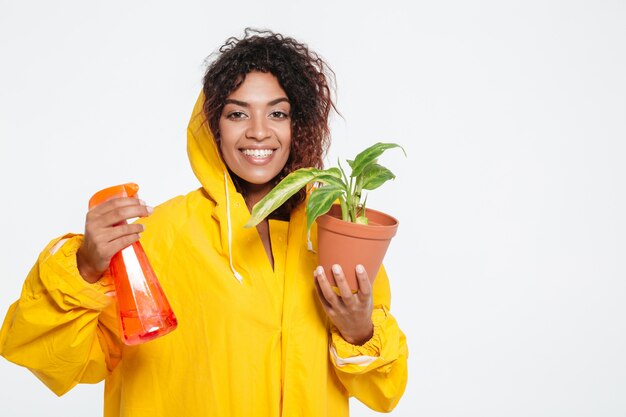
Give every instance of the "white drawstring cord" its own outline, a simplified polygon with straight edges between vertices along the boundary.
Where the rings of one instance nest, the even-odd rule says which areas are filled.
[[[232,253],[232,233],[231,218],[230,207],[229,190],[227,176],[228,173],[224,172],[224,180],[226,195],[227,220],[228,236],[228,246],[230,267],[233,274],[236,279],[241,283],[243,279],[241,275],[236,271],[233,264]]]
[[[307,232],[307,247],[308,251],[315,253],[317,252],[313,249],[313,247],[310,235],[311,233],[310,228]]]

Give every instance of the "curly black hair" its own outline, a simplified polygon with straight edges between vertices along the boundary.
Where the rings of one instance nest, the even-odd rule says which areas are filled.
[[[218,50],[208,58],[209,64],[203,80],[203,88],[205,99],[203,110],[212,133],[219,147],[220,136],[219,122],[226,98],[243,83],[246,75],[253,71],[270,73],[276,77],[281,87],[286,93],[291,105],[291,125],[292,137],[289,157],[284,168],[272,181],[273,187],[291,172],[303,167],[323,168],[323,158],[330,144],[329,114],[332,108],[338,113],[331,94],[335,79],[334,73],[322,59],[306,45],[293,39],[271,31],[247,28],[242,39],[231,37]],[[290,212],[299,204],[305,200],[306,190],[301,190],[272,214],[272,218],[288,219]],[[237,190],[245,196],[247,183],[230,171]]]

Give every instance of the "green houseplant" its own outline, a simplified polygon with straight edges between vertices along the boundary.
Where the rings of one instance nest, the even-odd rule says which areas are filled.
[[[367,198],[364,192],[376,189],[386,182],[396,177],[391,171],[378,163],[378,159],[387,149],[398,148],[404,150],[400,145],[393,143],[377,143],[360,152],[353,160],[347,160],[350,170],[349,175],[338,161],[338,166],[322,170],[314,168],[302,168],[289,174],[253,207],[250,218],[245,227],[254,227],[301,189],[309,184],[316,184],[308,199],[306,207],[307,225],[308,230],[317,219],[318,226],[318,252],[320,263],[327,272],[327,276],[332,283],[333,279],[329,269],[332,264],[337,263],[341,265],[353,290],[357,287],[354,269],[357,263],[362,263],[370,275],[370,279],[374,278],[381,264],[389,242],[395,233],[398,223],[396,219],[383,213],[365,207]],[[348,234],[356,235],[357,243],[340,238],[335,247],[329,247],[327,231],[344,237]],[[364,238],[380,246],[379,241],[387,241],[381,255],[368,255],[368,242],[363,242]],[[349,229],[337,232],[336,228]],[[339,205],[334,204],[338,199]],[[374,237],[367,237],[373,233]]]

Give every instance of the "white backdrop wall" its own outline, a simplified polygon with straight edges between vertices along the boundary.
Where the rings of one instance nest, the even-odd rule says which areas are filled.
[[[392,416],[624,416],[626,412],[626,219],[626,3],[622,1],[488,1],[282,2],[34,1],[0,0],[0,188],[2,195],[0,266],[0,315],[18,297],[23,279],[46,242],[67,231],[82,232],[86,202],[94,190],[130,180],[141,184],[141,198],[154,205],[198,187],[185,156],[185,128],[201,82],[204,58],[231,35],[241,35],[245,26],[270,28],[305,41],[326,59],[337,74],[339,108],[344,117],[333,120],[333,147],[328,160],[353,156],[355,151],[377,141],[397,141],[407,149],[408,159],[390,151],[383,161],[399,178],[371,196],[368,205],[395,213],[402,225],[385,261],[392,281],[393,311],[409,338],[410,374],[407,392]],[[100,416],[102,408],[102,385],[80,386],[59,399],[26,370],[0,359],[0,416]],[[376,415],[353,400],[354,416]]]

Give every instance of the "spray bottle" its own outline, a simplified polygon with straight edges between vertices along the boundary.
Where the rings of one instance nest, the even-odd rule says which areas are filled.
[[[161,287],[144,251],[139,240],[115,254],[110,262],[110,270],[113,277],[118,305],[123,342],[128,345],[134,345],[143,343],[164,335],[174,330],[177,326],[177,320]],[[139,188],[137,184],[129,183],[107,188],[98,192],[90,199],[89,204],[90,209],[112,198],[125,197],[133,197],[138,198],[137,193]]]

